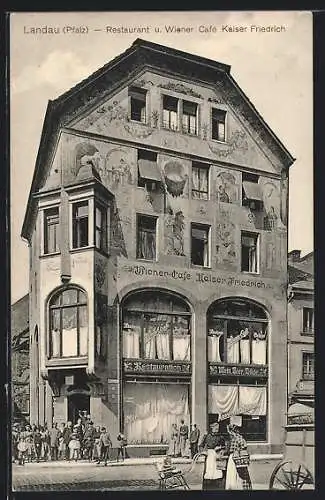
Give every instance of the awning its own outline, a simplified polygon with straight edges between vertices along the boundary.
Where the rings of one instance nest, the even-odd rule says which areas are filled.
[[[160,171],[156,162],[150,160],[143,159],[139,160],[138,159],[138,164],[139,174],[142,178],[160,182],[162,181],[162,177]]]
[[[207,231],[203,229],[202,230],[197,228],[192,228],[192,237],[199,240],[207,241],[208,239]]]
[[[245,196],[247,199],[259,201],[263,201],[261,190],[259,185],[255,183],[244,181],[243,184],[243,188]]]

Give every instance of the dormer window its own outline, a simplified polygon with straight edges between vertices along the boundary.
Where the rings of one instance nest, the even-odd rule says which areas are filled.
[[[146,122],[146,107],[147,91],[143,89],[135,87],[131,87],[129,90],[130,108],[130,116],[132,120],[144,123]]]

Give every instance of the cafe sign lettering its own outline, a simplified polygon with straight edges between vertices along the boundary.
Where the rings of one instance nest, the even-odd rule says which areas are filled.
[[[191,374],[191,363],[182,362],[178,363],[174,362],[170,362],[164,363],[160,361],[150,361],[124,360],[123,364],[125,373],[161,373],[186,374]]]
[[[219,364],[209,363],[209,371],[210,375],[219,376],[225,376],[248,377],[267,377],[268,373],[268,366],[245,366],[226,364]]]

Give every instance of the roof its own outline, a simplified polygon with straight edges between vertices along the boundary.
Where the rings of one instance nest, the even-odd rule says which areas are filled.
[[[11,307],[11,334],[13,338],[22,334],[29,330],[29,294],[27,294],[14,303]]]
[[[301,280],[303,281],[299,281],[292,284],[292,288],[299,289],[297,288],[302,289],[310,291],[313,291],[314,289],[314,280]]]
[[[292,285],[292,284],[303,281],[309,281],[313,280],[313,273],[309,272],[306,271],[296,266],[296,263],[293,264],[289,263],[288,266],[288,283]]]
[[[289,167],[294,161],[293,157],[272,131],[230,74],[230,66],[216,61],[162,45],[140,39],[136,39],[129,48],[56,99],[48,102],[33,178],[21,233],[22,237],[28,239],[32,217],[36,209],[33,194],[38,191],[46,174],[44,165],[49,165],[54,152],[58,135],[61,128],[65,126],[83,110],[106,99],[115,90],[129,81],[139,70],[145,67],[162,71],[166,74],[189,78],[198,82],[203,81],[215,86],[221,85],[221,91],[224,91],[225,97],[232,105],[240,109],[252,127],[258,132],[258,136],[264,141],[276,156],[280,158],[284,167]]]

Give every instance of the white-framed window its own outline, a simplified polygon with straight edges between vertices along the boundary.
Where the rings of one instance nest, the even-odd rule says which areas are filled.
[[[302,313],[303,317],[303,334],[306,335],[313,335],[314,331],[314,310],[313,308],[303,307]]]
[[[129,98],[130,116],[131,120],[137,121],[139,122],[146,123],[146,119],[147,111],[146,113],[147,105],[147,90],[140,88],[135,87],[131,87],[128,92]]]
[[[192,162],[192,199],[198,199],[209,200],[209,166],[198,162]]]
[[[137,214],[137,258],[152,261],[156,261],[157,255],[157,217],[150,216]]]
[[[201,224],[193,223],[191,225],[191,263],[198,266],[209,267],[210,263],[210,226],[205,225]]]
[[[59,207],[55,206],[44,210],[43,221],[43,251],[44,255],[56,253],[60,251],[60,232]]]
[[[86,356],[88,353],[88,333],[87,298],[85,292],[75,287],[69,287],[54,294],[49,301],[49,350],[48,355],[50,359],[57,358]]]
[[[314,353],[310,352],[303,352],[302,355],[302,379],[305,380],[314,380]]]
[[[221,109],[216,108],[212,108],[211,117],[211,129],[212,139],[224,142],[226,141],[226,111]]]
[[[199,134],[198,133],[198,104],[194,102],[190,101],[182,100],[182,128],[183,132],[195,135]]]
[[[259,273],[259,234],[255,233],[245,232],[241,232],[241,271],[246,272],[255,273]]]
[[[172,130],[180,130],[187,134],[198,135],[198,120],[199,106],[196,102],[179,99],[175,97],[167,95],[162,95],[163,121],[163,127]]]
[[[178,99],[172,96],[164,95],[163,98],[163,127],[169,129],[174,130],[178,130],[179,103]]]
[[[77,199],[70,200],[70,249],[73,250],[90,247],[94,247],[103,252],[109,253],[110,222],[111,220],[110,205],[108,201],[90,194],[88,198]]]

